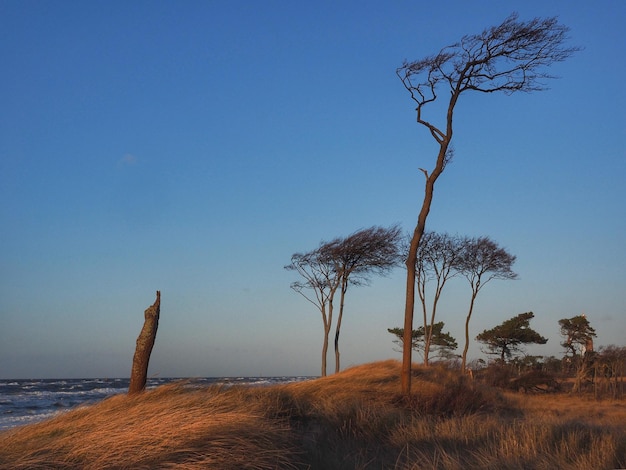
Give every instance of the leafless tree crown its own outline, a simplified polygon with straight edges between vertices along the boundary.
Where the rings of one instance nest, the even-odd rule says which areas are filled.
[[[480,287],[492,279],[514,280],[519,276],[511,269],[517,257],[511,254],[488,237],[482,235],[481,237],[469,238],[465,239],[463,244],[462,251],[459,261],[461,272],[468,280],[472,285],[477,281],[481,283]]]
[[[543,18],[536,18],[526,22],[518,21],[518,13],[512,13],[501,25],[488,28],[479,34],[463,36],[460,41],[444,48],[438,54],[411,62],[405,61],[396,72],[407,88],[415,92],[414,97],[418,104],[433,101],[436,97],[436,88],[442,82],[448,85],[453,93],[468,90],[487,92],[502,91],[510,93],[518,91],[536,91],[546,89],[545,79],[556,78],[542,70],[554,63],[563,61],[581,48],[575,47],[563,47],[569,28],[558,23],[557,17]],[[414,82],[415,78],[422,81]]]
[[[324,245],[328,257],[334,260],[335,268],[353,285],[368,284],[370,275],[384,275],[396,266],[399,260],[399,253],[398,248],[401,237],[401,229],[397,224],[389,228],[375,226],[357,231],[344,238],[338,238]]]
[[[554,63],[563,61],[581,48],[577,47],[564,47],[569,28],[559,23],[556,17],[544,18],[536,18],[529,21],[519,21],[517,13],[513,13],[499,25],[485,29],[482,33],[463,36],[460,41],[444,48],[437,54],[412,62],[406,61],[395,71],[417,105],[417,121],[428,128],[435,139],[441,143],[449,133],[449,129],[439,129],[422,118],[422,108],[437,99],[437,93],[441,84],[448,87],[453,98],[465,91],[472,90],[487,93],[502,91],[507,94],[519,91],[529,92],[547,89],[546,80],[555,77],[544,70]]]

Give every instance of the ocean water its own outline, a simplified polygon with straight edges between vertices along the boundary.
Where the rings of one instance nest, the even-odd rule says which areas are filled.
[[[13,427],[36,422],[49,418],[82,405],[92,404],[111,396],[127,392],[129,384],[129,378],[118,378],[114,379],[48,379],[26,380],[0,380],[0,432]],[[220,377],[216,378],[199,378],[187,379],[200,386],[213,384],[232,385],[238,384],[259,386],[308,380],[313,377]],[[149,378],[146,388],[151,389],[170,382],[183,380],[179,378]]]

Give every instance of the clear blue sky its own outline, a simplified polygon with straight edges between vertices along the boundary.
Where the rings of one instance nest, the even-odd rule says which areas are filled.
[[[532,353],[561,355],[557,320],[585,312],[598,334],[597,345],[626,344],[626,159],[624,1],[511,1],[371,2],[211,1],[58,2],[9,0],[0,4],[0,378],[129,376],[136,338],[157,289],[162,291],[161,321],[149,374],[165,376],[318,375],[323,325],[318,311],[288,287],[295,275],[283,269],[294,252],[314,249],[318,243],[369,226],[399,223],[408,231],[413,229],[424,189],[420,167],[433,167],[432,138],[415,124],[414,105],[394,72],[404,59],[421,59],[465,35],[499,23],[514,10],[524,19],[556,15],[571,28],[571,43],[585,50],[549,71],[560,76],[546,92],[508,96],[466,94],[458,104],[455,125],[456,158],[439,180],[428,228],[463,235],[488,235],[517,256],[518,281],[493,281],[478,296],[471,336],[521,312],[534,311],[532,326],[550,340]],[[404,271],[399,268],[393,275],[349,292],[341,341],[343,366],[398,357],[388,327],[402,326]],[[459,280],[449,284],[439,316],[460,341],[469,298],[468,287]],[[469,355],[479,358],[481,350],[473,344]]]

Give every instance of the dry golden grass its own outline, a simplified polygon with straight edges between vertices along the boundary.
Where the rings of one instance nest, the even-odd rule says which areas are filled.
[[[459,376],[456,372],[440,368],[415,368],[412,399],[406,401],[398,396],[400,365],[396,360],[355,367],[335,375],[311,381],[267,387],[216,387],[200,388],[184,383],[165,386],[137,396],[116,396],[91,406],[77,409],[44,422],[0,433],[0,469],[76,468],[87,469],[146,469],[151,468],[206,469],[463,469],[474,468],[497,469],[603,469],[626,467],[626,403],[622,401],[600,402],[569,395],[504,395]]]
[[[80,408],[47,421],[0,434],[0,467],[5,468],[134,468],[219,468],[232,469],[247,468],[272,469],[279,465],[288,468],[290,457],[285,449],[289,436],[287,422],[268,418],[258,402],[250,401],[236,389],[225,391],[218,388],[194,390],[178,385],[169,385],[138,396],[115,396],[93,406]]]

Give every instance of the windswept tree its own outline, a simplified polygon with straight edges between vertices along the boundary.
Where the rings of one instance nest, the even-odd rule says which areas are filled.
[[[546,67],[566,59],[578,49],[564,46],[569,28],[557,22],[556,18],[537,18],[527,21],[520,21],[517,14],[511,14],[502,24],[486,29],[481,33],[463,36],[460,41],[444,48],[438,53],[416,61],[406,62],[395,71],[416,105],[417,123],[424,128],[434,140],[438,148],[435,164],[431,171],[421,169],[425,177],[424,197],[412,237],[406,263],[407,271],[404,325],[405,345],[411,342],[415,296],[416,259],[420,242],[425,230],[427,217],[432,203],[435,183],[452,158],[453,117],[455,108],[462,94],[469,91],[485,93],[503,92],[507,94],[542,90],[546,88],[545,80],[552,77],[544,71]],[[405,347],[403,354],[401,380],[402,394],[409,395],[411,387],[411,348]],[[432,103],[436,102],[442,89],[444,93],[443,98],[447,103],[443,124],[436,124],[426,113]]]
[[[335,372],[340,372],[340,361],[339,340],[344,310],[346,292],[350,285],[357,286],[369,284],[372,275],[384,275],[397,266],[399,259],[399,245],[401,237],[401,228],[396,225],[389,228],[375,226],[360,230],[343,239],[339,238],[329,243],[336,272],[340,277],[340,306],[336,324],[334,344],[335,350]]]
[[[489,330],[485,330],[476,337],[478,341],[484,343],[487,347],[487,353],[492,354],[499,355],[502,362],[509,360],[513,357],[524,352],[524,346],[530,344],[545,344],[548,340],[530,327],[529,323],[534,316],[533,312],[528,312],[519,314],[512,318]]]
[[[323,339],[321,365],[321,375],[326,377],[327,365],[327,354],[329,342],[329,337],[332,325],[334,304],[333,303],[335,294],[340,285],[341,280],[336,271],[332,258],[328,252],[327,244],[322,243],[317,249],[304,253],[296,253],[292,255],[291,262],[285,269],[298,272],[302,279],[292,283],[291,288],[300,294],[320,311],[323,324]]]
[[[571,318],[559,320],[560,333],[564,340],[561,344],[566,350],[565,362],[575,371],[575,379],[572,392],[580,392],[584,381],[586,381],[592,370],[593,344],[593,339],[596,335],[595,329],[591,327],[590,323],[584,314],[582,314]]]
[[[398,245],[400,237],[400,228],[396,226],[386,228],[376,227],[360,230],[346,237],[337,238],[329,242],[322,242],[317,249],[306,253],[297,253],[292,256],[290,264],[285,269],[295,271],[303,278],[291,284],[292,288],[315,306],[321,313],[324,330],[321,375],[325,376],[327,372],[327,355],[329,344],[329,338],[333,322],[335,293],[340,292],[340,307],[335,330],[335,345],[336,371],[340,370],[339,340],[346,293],[350,285],[363,285],[369,283],[371,276],[385,274],[398,263],[399,256]]]
[[[433,334],[436,334],[437,328],[435,321],[438,303],[444,287],[449,279],[459,274],[459,264],[461,252],[461,238],[444,233],[425,232],[419,246],[416,261],[416,284],[419,298],[421,303],[423,316],[423,324],[422,331],[428,332],[424,336],[423,357],[424,365],[428,365]],[[427,285],[434,284],[434,291],[432,295],[432,303],[430,309],[430,317],[428,314]]]
[[[583,356],[586,351],[593,351],[593,338],[596,337],[595,329],[591,327],[586,315],[582,314],[571,318],[562,319],[558,321],[560,328],[560,333],[564,340],[561,344],[565,349],[572,357]]]
[[[449,359],[455,356],[453,352],[457,349],[458,344],[455,338],[448,332],[443,332],[444,322],[438,322],[433,325],[426,328],[420,327],[412,331],[412,349],[425,357],[426,337],[430,337],[431,352],[435,352],[437,357],[444,359]],[[403,347],[404,335],[404,330],[401,328],[392,328],[387,330],[397,338],[393,342]],[[425,334],[426,330],[429,334]]]
[[[516,258],[515,256],[509,253],[488,237],[464,238],[460,264],[461,274],[466,278],[471,288],[471,296],[469,308],[465,323],[465,343],[462,355],[461,369],[465,373],[467,354],[469,347],[469,326],[478,293],[487,283],[494,279],[509,280],[517,278],[517,274],[511,270]]]

